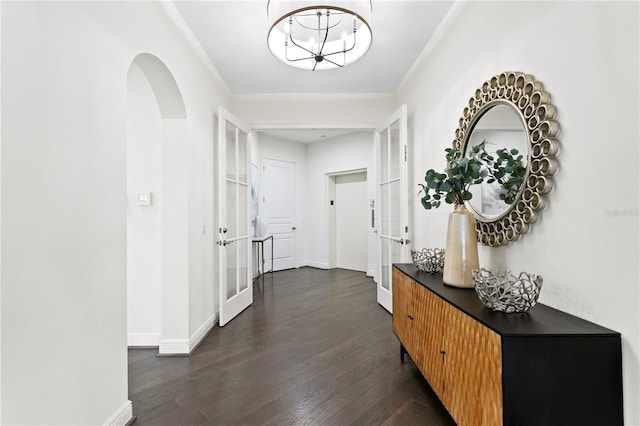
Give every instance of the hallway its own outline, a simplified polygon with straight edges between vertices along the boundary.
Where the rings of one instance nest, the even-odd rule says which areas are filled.
[[[129,395],[138,424],[177,425],[213,424],[218,425],[300,425],[304,424],[421,425],[455,425],[413,363],[408,358],[404,365],[399,361],[399,343],[391,329],[391,316],[377,304],[375,284],[363,273],[340,269],[326,270],[302,268],[268,274],[263,282],[254,283],[254,304],[223,328],[215,327],[191,357],[157,357],[155,349],[129,349]]]

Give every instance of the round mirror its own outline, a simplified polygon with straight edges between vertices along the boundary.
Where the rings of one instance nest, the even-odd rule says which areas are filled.
[[[460,119],[453,147],[463,153],[485,140],[486,150],[490,152],[500,149],[517,149],[526,162],[526,176],[513,203],[507,204],[500,199],[501,187],[493,184],[483,183],[472,187],[472,199],[467,203],[477,219],[478,240],[485,245],[498,246],[514,241],[529,230],[530,225],[537,221],[539,211],[546,206],[546,196],[553,188],[552,176],[557,170],[556,154],[560,148],[556,137],[560,128],[555,120],[555,108],[550,102],[550,95],[543,90],[542,84],[530,75],[518,72],[503,72],[484,82],[470,99]]]
[[[486,104],[482,111],[477,114],[477,118],[471,126],[471,132],[463,151],[465,155],[471,148],[484,142],[486,151],[495,157],[497,156],[496,151],[500,149],[511,151],[515,148],[523,157],[524,166],[528,165],[529,147],[525,125],[514,105],[500,100],[496,100]],[[507,214],[514,204],[506,204],[499,196],[505,191],[498,182],[487,183],[486,179],[483,183],[471,186],[470,191],[473,195],[472,199],[467,203],[480,221],[491,222]]]

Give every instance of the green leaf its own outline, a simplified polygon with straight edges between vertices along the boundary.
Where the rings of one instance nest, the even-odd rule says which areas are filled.
[[[445,148],[447,165],[442,174],[432,169],[425,171],[425,183],[419,185],[422,205],[426,209],[438,208],[442,200],[449,204],[459,203],[472,199],[472,194],[469,190],[470,186],[485,182],[500,185],[505,191],[499,198],[509,205],[514,202],[523,184],[526,173],[526,167],[523,163],[523,155],[519,155],[516,149],[507,149],[503,148],[496,150],[495,154],[489,154],[486,150],[487,139],[482,142],[467,149],[466,155],[454,148]]]
[[[445,198],[445,202],[449,204],[453,204],[455,200],[455,198],[454,194],[450,192],[451,193],[447,193]]]

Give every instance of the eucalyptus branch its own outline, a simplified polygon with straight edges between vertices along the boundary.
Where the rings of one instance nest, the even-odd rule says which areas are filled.
[[[461,152],[452,148],[445,149],[447,167],[444,173],[439,173],[432,169],[426,170],[424,184],[419,183],[422,206],[426,209],[436,208],[440,206],[442,200],[449,204],[462,204],[473,197],[469,187],[483,182],[492,183],[496,182],[505,190],[499,197],[507,204],[511,204],[515,201],[526,174],[526,168],[523,162],[523,156],[515,149],[510,150],[502,149],[497,150],[495,157],[487,152],[485,146],[488,141],[484,140],[480,144],[473,146],[468,152],[468,156],[463,156]]]

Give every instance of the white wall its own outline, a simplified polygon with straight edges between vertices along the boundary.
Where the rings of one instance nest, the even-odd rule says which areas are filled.
[[[127,215],[127,330],[129,346],[158,346],[162,335],[162,278],[161,213],[160,206],[164,202],[161,191],[162,178],[161,174],[162,120],[157,100],[148,79],[138,65],[133,63],[127,75],[128,96],[127,105],[127,192],[128,196]],[[152,206],[137,206],[136,195],[141,192],[152,192]]]
[[[232,107],[234,112],[246,122],[255,128],[272,128],[279,125],[285,127],[328,127],[370,129],[375,128],[377,124],[386,119],[393,111],[392,107],[395,98],[394,94],[289,94],[243,95],[234,96]]]
[[[539,220],[519,241],[499,249],[481,248],[480,266],[490,266],[498,258],[505,256],[513,271],[525,270],[541,274],[544,278],[541,302],[621,332],[623,341],[623,359],[625,424],[640,425],[639,401],[640,397],[640,301],[638,265],[639,128],[639,4],[635,2],[464,2],[455,5],[445,26],[440,29],[437,42],[427,47],[420,62],[405,80],[398,94],[398,103],[408,103],[414,172],[411,184],[416,188],[427,168],[444,168],[444,149],[450,146],[464,107],[474,92],[485,80],[505,70],[522,71],[531,74],[543,83],[558,111],[561,150],[558,156],[560,168],[554,179],[555,187]],[[444,247],[448,207],[427,213],[414,198],[415,247]]]
[[[163,61],[174,76],[184,98],[188,119],[188,136],[183,141],[187,165],[187,212],[183,226],[187,230],[188,270],[182,291],[187,312],[179,340],[189,343],[213,321],[218,304],[213,271],[213,167],[213,117],[217,105],[229,106],[229,94],[211,69],[166,12],[172,5],[153,2],[78,2],[2,3],[2,86],[1,243],[2,285],[1,424],[123,424],[131,417],[131,406],[127,398],[126,308],[126,150],[127,72],[135,56],[149,51]]]

